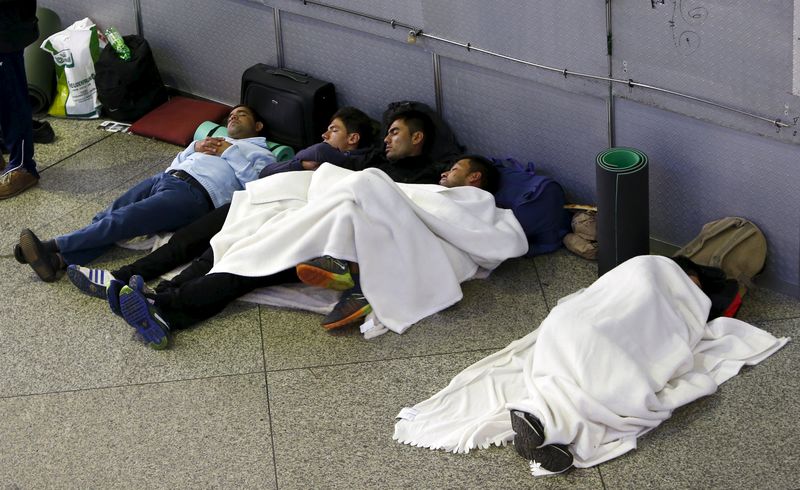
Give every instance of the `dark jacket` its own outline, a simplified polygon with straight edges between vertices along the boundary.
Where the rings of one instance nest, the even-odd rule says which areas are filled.
[[[353,170],[362,170],[366,168],[377,168],[383,171],[394,181],[400,183],[423,184],[438,184],[442,171],[441,166],[434,163],[428,155],[423,155],[404,158],[394,161],[390,161],[386,158],[383,145],[379,147],[374,147],[370,155],[360,161],[347,161],[339,166]]]
[[[285,162],[269,165],[263,169],[259,177],[261,178],[281,172],[302,170],[301,161],[306,160],[316,161],[321,163],[328,162],[346,169],[357,171],[372,167],[382,169],[393,181],[401,183],[416,183],[435,184],[439,182],[441,171],[439,167],[434,164],[428,156],[409,157],[395,161],[388,161],[385,157],[382,147],[376,147],[355,150],[351,152],[341,152],[326,143],[319,143],[298,152],[292,160]]]
[[[0,53],[10,53],[20,51],[35,41],[39,37],[38,21],[36,14],[36,0],[0,0]]]
[[[409,157],[394,161],[384,161],[374,166],[384,171],[393,181],[400,183],[423,184],[437,184],[440,179],[441,173],[438,168],[427,155]]]
[[[303,171],[302,161],[308,160],[323,163],[327,162],[339,166],[350,168],[345,162],[352,162],[356,165],[366,158],[371,153],[371,148],[358,149],[346,152],[342,152],[326,143],[321,142],[301,150],[290,160],[267,165],[260,173],[259,178],[263,178],[278,173],[290,171]]]

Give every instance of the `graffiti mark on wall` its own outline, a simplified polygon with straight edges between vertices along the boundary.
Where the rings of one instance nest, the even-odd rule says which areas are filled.
[[[701,38],[699,33],[692,28],[695,26],[699,26],[707,19],[709,12],[698,0],[672,0],[673,7],[672,16],[668,23],[672,32],[673,42],[678,51],[684,55],[690,55],[699,49],[701,44]]]

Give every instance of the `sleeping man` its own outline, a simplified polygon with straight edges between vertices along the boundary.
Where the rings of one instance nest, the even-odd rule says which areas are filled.
[[[175,230],[228,203],[235,191],[243,189],[245,184],[255,179],[263,168],[275,162],[275,157],[267,148],[265,138],[257,135],[263,130],[263,122],[253,110],[242,104],[231,109],[227,124],[228,138],[207,138],[193,142],[184,150],[178,154],[166,170],[135,185],[93,218],[92,223],[80,229],[43,242],[28,228],[21,232],[19,242],[14,248],[14,257],[21,263],[29,264],[40,279],[46,282],[56,281],[59,272],[71,264],[85,264],[100,256],[118,241],[159,232]]]
[[[702,275],[667,257],[640,256],[629,260],[608,272],[587,288],[561,299],[535,331],[462,371],[444,389],[427,400],[400,412],[393,439],[412,445],[457,452],[514,442],[516,451],[529,461],[533,476],[546,476],[566,471],[572,467],[585,468],[607,461],[635,448],[638,437],[659,425],[678,407],[714,392],[719,385],[736,374],[743,365],[756,365],[788,342],[741,321],[723,316],[709,321],[712,305]]]
[[[167,347],[167,333],[192,325],[218,313],[231,301],[256,288],[298,281],[295,265],[318,256],[331,255],[360,264],[363,294],[370,299],[376,317],[388,328],[400,333],[413,323],[460,300],[460,283],[474,276],[480,267],[489,271],[508,258],[521,255],[527,250],[527,241],[512,212],[495,208],[493,195],[478,188],[482,179],[468,178],[474,184],[450,188],[444,186],[397,184],[378,168],[355,172],[324,164],[314,172],[289,172],[253,182],[245,192],[237,193],[222,231],[211,240],[212,248],[171,281],[163,281],[153,292],[147,290],[141,276],[133,276],[128,286],[122,288],[117,299],[109,294],[109,302],[153,349]]]

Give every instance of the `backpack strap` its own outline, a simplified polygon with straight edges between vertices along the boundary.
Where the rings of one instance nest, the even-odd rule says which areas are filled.
[[[721,268],[721,263],[724,257],[736,246],[744,241],[750,236],[756,233],[756,229],[753,227],[746,227],[742,226],[734,232],[731,235],[712,256],[709,261],[709,265],[714,267]]]
[[[707,240],[721,233],[731,227],[743,225],[743,221],[738,218],[724,218],[708,225],[694,241],[682,249],[681,253],[689,257],[697,253],[705,244]]]

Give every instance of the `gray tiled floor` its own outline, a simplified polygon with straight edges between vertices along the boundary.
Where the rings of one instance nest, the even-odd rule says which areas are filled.
[[[54,145],[38,147],[44,177],[37,188],[9,201],[0,202],[0,267],[4,297],[0,312],[0,488],[213,487],[246,488],[611,488],[800,488],[800,393],[798,349],[794,342],[758,366],[746,368],[714,394],[678,410],[671,419],[639,440],[639,449],[600,466],[549,479],[533,481],[524,462],[509,448],[494,448],[456,455],[393,443],[393,418],[400,408],[422,400],[443,388],[458,371],[534,329],[561,296],[592,283],[597,266],[564,252],[505,263],[487,280],[464,284],[464,301],[417,324],[404,335],[389,334],[366,341],[356,331],[324,332],[315,314],[235,303],[215,319],[176,335],[171,350],[155,353],[131,338],[131,329],[110,313],[104,303],[82,295],[65,280],[45,285],[10,255],[20,228],[29,226],[46,237],[80,226],[136,180],[164,168],[180,148],[129,135],[113,135],[97,130],[95,121],[52,121],[59,137]],[[755,290],[747,298],[740,317],[778,335],[796,336],[800,333],[800,301],[771,291]],[[127,262],[137,253],[115,249],[99,262],[107,266]]]

